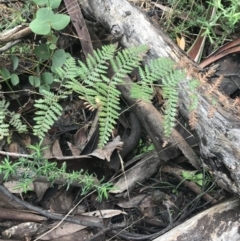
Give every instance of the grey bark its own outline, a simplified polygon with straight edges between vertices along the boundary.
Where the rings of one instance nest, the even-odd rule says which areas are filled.
[[[145,14],[125,0],[84,0],[80,2],[86,16],[90,16],[109,30],[114,37],[119,38],[120,43],[125,47],[130,47],[142,44],[147,44],[150,48],[145,61],[159,57],[169,57],[178,62],[183,59],[188,62],[190,66],[198,68],[184,54],[160,29],[155,27],[147,18]],[[209,101],[199,92],[200,105],[198,111],[199,120],[195,131],[198,138],[202,157],[204,158],[206,164],[219,180],[218,181],[232,191],[240,196],[240,151],[239,147],[240,139],[240,124],[239,119],[236,113],[224,110],[221,106],[221,103],[218,103],[216,112],[214,118],[210,119],[206,116],[210,105]],[[188,108],[190,101],[189,93],[186,87],[186,83],[182,83],[179,91],[180,99],[179,108],[183,116],[187,118],[189,113]]]
[[[236,241],[240,240],[239,227],[239,223],[240,205],[239,200],[235,199],[224,202],[204,211],[181,224],[174,228],[170,231],[153,240],[156,241],[197,241],[201,240],[208,241]]]

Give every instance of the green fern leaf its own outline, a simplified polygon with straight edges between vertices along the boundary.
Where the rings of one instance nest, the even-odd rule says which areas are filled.
[[[9,125],[7,124],[1,123],[0,126],[0,140],[1,140],[5,137],[9,135]]]
[[[39,110],[35,112],[35,116],[34,119],[36,122],[33,129],[34,135],[41,137],[39,138],[44,138],[45,134],[51,127],[61,114],[62,112],[62,108],[58,103],[59,98],[61,98],[61,96],[57,96],[52,93],[45,90],[44,93],[44,99],[40,99],[35,101],[37,102],[33,105]]]
[[[145,84],[147,83],[141,82],[139,83],[133,83],[131,86],[131,97],[134,98],[143,100],[147,102],[150,102],[151,98],[152,100],[153,94],[153,89],[152,89],[150,85],[150,87]]]
[[[107,89],[105,83],[97,83],[98,92],[102,95],[98,96],[99,104],[100,108],[99,109],[99,127],[100,125],[99,131],[100,135],[99,140],[99,147],[102,149],[107,142],[108,141],[115,124],[116,124],[116,120],[119,116],[119,112],[120,108],[119,105],[120,101],[119,99],[120,95],[120,91],[117,90],[115,84],[108,79],[109,84]],[[104,80],[107,81],[107,77],[103,77]]]
[[[11,118],[9,122],[11,126],[12,125],[19,133],[26,133],[27,131],[27,126],[24,124],[22,122],[20,118],[21,118],[21,116],[18,112],[17,114],[13,112],[11,113],[10,114]]]
[[[122,50],[118,52],[116,57],[114,59],[110,59],[110,62],[112,66],[115,73],[112,79],[115,83],[122,83],[127,74],[131,73],[134,68],[138,67],[143,58],[144,54],[147,52],[148,48],[145,44],[140,46]]]
[[[6,136],[9,136],[9,131],[10,125],[14,127],[19,133],[22,133],[27,132],[27,126],[21,122],[21,115],[17,113],[8,111],[8,108],[10,104],[9,102],[6,102],[6,100],[1,100],[0,103],[0,139],[1,139]],[[10,117],[9,124],[4,122],[6,122],[6,116]]]
[[[61,80],[67,79],[71,79],[76,77],[77,75],[78,77],[78,67],[76,66],[76,62],[74,58],[71,57],[67,59],[63,66],[64,67],[59,67],[55,68],[55,72],[57,73]]]
[[[103,46],[101,50],[94,51],[93,56],[89,55],[87,58],[87,65],[86,65],[80,61],[78,61],[80,67],[78,70],[78,74],[81,79],[83,82],[81,83],[89,84],[87,85],[93,86],[95,82],[100,82],[101,80],[101,75],[106,75],[107,73],[107,61],[113,58],[113,56],[116,50],[116,46],[114,45],[105,45],[107,46]]]
[[[6,100],[1,100],[0,103],[0,140],[4,138],[4,137],[9,135],[9,124],[5,123],[6,116],[8,109],[8,107],[10,103],[5,101]]]

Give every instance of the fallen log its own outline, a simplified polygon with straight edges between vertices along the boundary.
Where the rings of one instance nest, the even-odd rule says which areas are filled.
[[[240,235],[238,230],[239,226],[240,203],[238,199],[233,199],[235,200],[230,200],[223,203],[218,204],[211,208],[206,210],[191,218],[174,228],[168,232],[153,240],[154,241],[196,241],[200,240],[211,241],[236,241],[240,240]]]
[[[199,143],[201,154],[206,165],[218,179],[218,182],[226,187],[239,196],[240,196],[240,164],[239,166],[240,152],[239,146],[240,140],[240,124],[238,115],[235,110],[224,109],[222,104],[218,98],[215,108],[215,113],[213,118],[208,118],[208,110],[211,105],[211,101],[207,99],[205,95],[199,91],[198,96],[200,105],[197,110],[198,114],[198,121],[195,130]],[[124,47],[130,47],[142,44],[147,44],[150,48],[145,61],[159,57],[168,57],[172,59],[177,63],[181,62],[185,62],[186,68],[190,68],[192,71],[199,72],[198,66],[190,60],[186,56],[161,30],[153,25],[141,11],[125,0],[82,0],[81,6],[86,16],[90,17],[95,20],[109,30],[114,37],[117,38]],[[191,100],[188,92],[186,80],[181,83],[179,90],[180,101],[179,108],[182,115],[186,118],[190,115],[188,108]],[[135,105],[136,113],[142,112],[143,105],[139,107]],[[156,148],[156,140],[151,136],[151,137]],[[141,122],[147,116],[141,116]],[[156,135],[158,135],[158,131],[154,129]],[[131,99],[130,104],[135,103]],[[155,149],[159,152],[159,147]],[[158,136],[158,141],[161,141]]]

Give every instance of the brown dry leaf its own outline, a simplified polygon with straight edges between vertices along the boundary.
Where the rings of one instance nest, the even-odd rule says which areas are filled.
[[[63,156],[63,154],[60,146],[59,141],[57,138],[52,145],[52,155],[55,156],[59,156],[57,157],[62,156]]]
[[[137,168],[132,168],[121,177],[119,179],[114,185],[116,189],[109,192],[111,193],[115,193],[115,194],[124,192],[124,191],[128,190],[128,191],[132,189],[136,184],[137,183],[141,183],[152,176],[156,171],[157,166],[158,168],[159,162],[159,157],[158,157],[156,152],[155,151],[151,151],[149,152],[144,154],[136,167]]]
[[[92,232],[88,231],[90,230],[83,229],[74,233],[72,233],[68,235],[66,235],[62,237],[60,237],[56,239],[50,239],[53,241],[76,241],[74,240],[80,241],[84,241],[88,240],[93,236]]]
[[[43,240],[58,239],[65,236],[69,235],[86,228],[85,226],[80,225],[67,222],[64,222],[64,223],[55,229],[48,233],[39,239]],[[59,221],[55,221],[51,226],[52,227],[54,227],[58,225]]]
[[[131,200],[127,201],[123,201],[118,203],[117,205],[123,208],[131,208],[138,207],[141,211],[145,217],[153,217],[154,213],[153,206],[154,206],[152,201],[152,197],[150,196],[144,195],[146,194],[142,194],[135,197],[131,198]]]
[[[49,201],[50,202],[50,206],[49,208],[51,211],[60,213],[64,213],[71,209],[71,208],[73,204],[74,198],[74,192],[70,191],[72,190],[70,189],[66,191],[66,187],[62,187],[52,196],[51,194],[51,197]]]
[[[8,152],[15,153],[19,153],[19,144],[16,142],[14,142],[10,144],[8,148]]]
[[[84,213],[82,215],[88,216],[92,216],[102,218],[110,218],[118,215],[121,214],[127,215],[127,213],[123,211],[114,209],[105,209],[107,210],[96,211]]]
[[[79,156],[80,152],[79,148],[71,143],[69,142],[67,142],[68,146],[71,151],[73,156]]]
[[[50,183],[38,182],[33,182],[34,190],[38,198],[36,201],[37,202],[41,200],[47,190],[50,186]]]
[[[120,150],[121,150],[122,146],[123,146],[124,142],[122,142],[120,136],[117,136],[113,141],[108,143],[103,149],[98,149],[94,150],[91,154],[88,155],[93,156],[99,157],[98,158],[103,160],[105,159],[109,162],[110,162],[110,158],[112,154],[112,153],[115,149]]]
[[[177,41],[177,45],[183,50],[185,50],[185,48],[186,42],[185,44],[185,39],[182,35],[179,39],[178,35],[176,41]]]
[[[87,126],[83,126],[85,127],[80,128],[76,133],[74,136],[74,141],[75,145],[81,149],[83,149],[85,146],[87,142],[88,134],[88,130]]]
[[[49,158],[53,157],[52,151],[51,148],[47,148],[43,150],[43,154],[44,158],[50,159]],[[51,146],[52,141],[50,139],[47,135],[44,137],[43,143],[42,141],[42,146]],[[33,144],[34,146],[34,143]]]
[[[117,204],[119,207],[124,208],[132,208],[138,206],[143,200],[144,198],[145,200],[146,196],[145,194],[141,194],[141,195],[136,196],[132,198],[130,199],[132,200],[125,201],[125,200],[118,203]]]

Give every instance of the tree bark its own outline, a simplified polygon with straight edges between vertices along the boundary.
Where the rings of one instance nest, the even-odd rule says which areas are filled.
[[[119,39],[120,43],[125,47],[130,47],[142,44],[147,44],[150,48],[145,60],[146,62],[152,59],[160,57],[168,57],[172,59],[177,63],[183,61],[188,64],[189,68],[199,70],[197,65],[190,60],[185,55],[161,30],[153,25],[141,11],[125,0],[84,0],[80,2],[86,16],[90,16],[109,30],[114,37]],[[198,95],[200,105],[198,109],[198,122],[195,131],[199,141],[201,154],[205,163],[218,179],[218,181],[232,191],[240,196],[240,151],[239,147],[240,139],[240,127],[239,118],[235,111],[226,110],[222,107],[222,103],[217,102],[216,109],[217,109],[213,118],[208,118],[208,110],[211,105],[210,101],[205,97],[203,93],[199,92]],[[186,119],[189,115],[188,107],[190,103],[190,97],[187,87],[187,80],[182,82],[179,91],[180,100],[179,105],[179,110]]]
[[[174,228],[168,232],[153,240],[154,241],[196,241],[200,240],[211,241],[237,241],[240,239],[240,235],[238,230],[239,224],[239,220],[240,208],[238,199],[233,199],[235,200],[230,200],[223,203],[218,204],[213,207],[202,212],[191,218]]]

